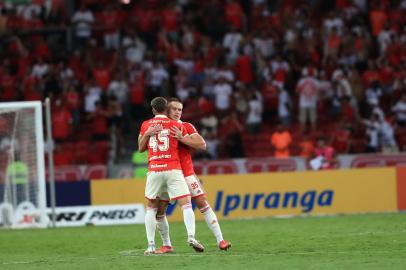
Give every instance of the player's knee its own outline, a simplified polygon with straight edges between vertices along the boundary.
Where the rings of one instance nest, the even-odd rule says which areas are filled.
[[[203,196],[195,198],[194,197],[194,202],[198,208],[198,209],[202,209],[207,207],[208,205],[208,203],[205,197]]]
[[[156,219],[158,221],[162,221],[165,217],[165,213],[162,214],[158,213],[157,212]]]
[[[162,206],[158,207],[157,214],[157,219],[159,215],[160,216],[162,217],[165,216],[166,210],[167,209],[165,205],[165,207],[160,207]]]
[[[179,199],[178,200],[179,205],[182,206],[191,202],[190,196],[189,196]]]
[[[148,207],[151,208],[158,208],[158,202],[159,201],[155,200],[148,199],[147,204]]]

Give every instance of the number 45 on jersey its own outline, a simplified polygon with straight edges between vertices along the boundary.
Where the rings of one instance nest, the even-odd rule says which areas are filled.
[[[160,151],[168,151],[169,147],[169,136],[170,134],[169,129],[162,129],[157,135],[153,136],[150,137],[149,142],[149,146],[152,150],[154,152]]]

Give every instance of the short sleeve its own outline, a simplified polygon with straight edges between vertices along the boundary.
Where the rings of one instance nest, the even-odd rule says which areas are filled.
[[[183,127],[182,129],[182,125],[183,126],[181,123],[179,128],[182,130],[182,136],[184,136],[188,135],[188,133],[187,129]]]
[[[139,135],[142,136],[143,136],[148,128],[147,122],[144,121],[141,126]]]
[[[188,135],[188,133],[186,129],[187,128],[184,128],[183,124],[180,123],[176,121],[173,121],[173,125],[177,127],[178,129],[182,130],[182,136],[184,136]]]
[[[198,134],[198,132],[196,128],[191,123],[185,122],[183,124],[184,131],[185,129],[189,135]]]

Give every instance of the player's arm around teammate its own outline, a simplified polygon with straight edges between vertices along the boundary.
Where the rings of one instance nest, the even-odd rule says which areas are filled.
[[[181,129],[180,129],[176,127],[172,127],[171,130],[172,135],[180,142],[194,149],[199,150],[206,150],[207,146],[205,141],[201,135],[197,133],[190,135],[189,134],[185,136],[182,135],[183,127],[183,125]],[[189,123],[184,123],[187,124]]]
[[[151,125],[143,135],[139,136],[138,141],[138,148],[139,152],[145,152],[148,148],[148,144],[150,137],[155,135],[159,133],[162,129],[163,128],[162,125],[153,125],[152,127]]]

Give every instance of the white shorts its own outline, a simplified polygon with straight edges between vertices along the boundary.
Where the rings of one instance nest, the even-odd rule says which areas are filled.
[[[205,192],[199,179],[194,175],[191,175],[184,178],[187,185],[192,198],[193,198],[205,195]],[[171,200],[169,195],[167,192],[163,192],[163,193],[159,195],[159,199],[163,201],[167,201]]]
[[[184,197],[191,196],[189,191],[186,183],[185,183],[183,174],[181,170],[169,170],[171,171],[149,172],[147,174],[145,193],[145,198],[152,200],[156,199],[161,194],[168,192],[168,197],[172,200],[176,200]]]

